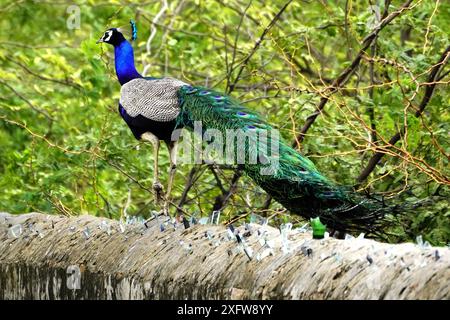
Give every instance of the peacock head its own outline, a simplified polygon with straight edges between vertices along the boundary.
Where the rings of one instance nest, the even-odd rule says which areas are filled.
[[[130,29],[126,28],[128,27],[112,28],[106,30],[102,37],[96,42],[99,43],[106,43],[110,44],[114,46],[118,45],[122,42],[126,40],[124,34],[131,37],[129,38],[132,40],[136,40],[137,36],[137,30],[136,23],[132,20],[130,20]]]
[[[116,28],[111,28],[107,30],[106,30],[102,37],[95,43],[106,43],[110,44],[114,46],[118,45],[125,40],[125,38],[123,34]]]

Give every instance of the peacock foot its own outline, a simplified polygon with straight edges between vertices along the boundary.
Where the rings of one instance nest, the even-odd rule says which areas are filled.
[[[165,216],[167,215],[162,211],[157,212],[152,210],[153,214],[151,217],[144,221],[144,226],[147,228],[149,228],[149,223],[154,220],[158,221],[160,217]],[[159,225],[159,222],[158,223]]]
[[[169,208],[169,204],[166,200],[164,203],[164,205],[162,211],[162,213],[166,216],[170,216]]]
[[[155,193],[155,198],[157,203],[158,203],[162,200],[163,196],[163,188],[162,184],[158,181],[154,181],[152,187]]]

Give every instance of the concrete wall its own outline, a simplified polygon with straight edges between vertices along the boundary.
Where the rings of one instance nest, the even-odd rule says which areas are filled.
[[[450,299],[450,250],[446,248],[420,247],[414,244],[389,245],[365,239],[338,240],[334,239],[313,240],[310,232],[291,231],[284,246],[279,230],[265,226],[267,244],[263,248],[262,226],[251,225],[251,236],[245,237],[252,259],[248,257],[234,239],[230,240],[224,226],[197,225],[185,230],[182,224],[174,226],[161,220],[149,222],[148,229],[141,223],[123,225],[116,221],[88,216],[71,217],[53,216],[36,213],[18,215],[0,214],[0,299],[241,299]],[[161,232],[161,223],[165,230]],[[247,232],[241,228],[241,234]]]

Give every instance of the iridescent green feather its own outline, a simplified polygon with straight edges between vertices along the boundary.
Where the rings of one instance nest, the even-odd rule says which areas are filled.
[[[244,172],[276,200],[292,212],[307,218],[319,216],[330,228],[341,230],[362,230],[369,232],[377,229],[380,221],[386,211],[378,202],[368,199],[336,185],[323,176],[316,168],[312,162],[292,148],[286,142],[281,140],[276,155],[268,154],[266,156],[278,156],[279,165],[277,170],[269,175],[260,173],[264,163],[248,164],[241,165]],[[270,130],[271,126],[264,121],[255,113],[241,106],[239,102],[218,92],[200,87],[185,86],[180,89],[179,94],[181,112],[177,119],[178,126],[192,128],[194,121],[201,121],[204,129],[218,129],[226,136],[226,129],[257,130]],[[248,150],[249,144],[236,145],[239,152],[251,153],[260,151],[260,145],[257,143],[252,146],[257,150]]]

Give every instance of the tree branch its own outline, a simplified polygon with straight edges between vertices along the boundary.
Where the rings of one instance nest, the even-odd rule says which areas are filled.
[[[50,78],[35,72],[23,64],[10,58],[7,58],[7,60],[19,66],[23,69],[28,73],[42,80],[47,81],[48,81],[64,85],[73,87],[79,90],[83,88],[80,85],[73,82],[68,79],[63,80]]]
[[[396,17],[409,8],[413,0],[408,0],[396,11],[390,14],[385,18],[364,38],[362,46],[357,55],[350,65],[350,66],[343,70],[333,82],[331,86],[326,89],[316,108],[316,112],[309,116],[297,137],[293,142],[294,147],[298,142],[302,142],[307,132],[321,112],[322,112],[331,95],[335,93],[340,87],[346,83],[349,78],[356,70],[365,52],[372,44],[381,30],[387,25]]]
[[[288,0],[285,4],[275,16],[263,31],[261,35],[256,42],[253,48],[247,57],[243,61],[236,77],[232,84],[231,83],[228,89],[228,93],[231,93],[234,89],[235,86],[240,79],[242,73],[245,68],[252,57],[256,52],[267,34],[272,28],[275,24],[280,18],[282,14],[293,0]]]
[[[33,110],[41,114],[51,123],[55,120],[54,119],[46,110],[42,109],[39,108],[34,105],[26,98],[13,87],[6,82],[2,80],[0,80],[0,84],[4,85],[6,87],[10,90],[19,98],[23,101]]]
[[[444,66],[450,54],[450,46],[446,48],[446,49],[438,61],[431,70],[427,81],[430,85],[426,87],[424,95],[418,109],[415,114],[415,117],[420,117],[431,99],[436,85],[434,82],[440,71]],[[375,168],[385,153],[381,152],[376,152],[373,156],[369,161],[366,167],[362,170],[360,174],[357,178],[357,181],[360,183],[366,179]],[[401,130],[394,135],[389,141],[389,145],[392,146],[398,142],[403,135],[406,128],[403,126]]]

